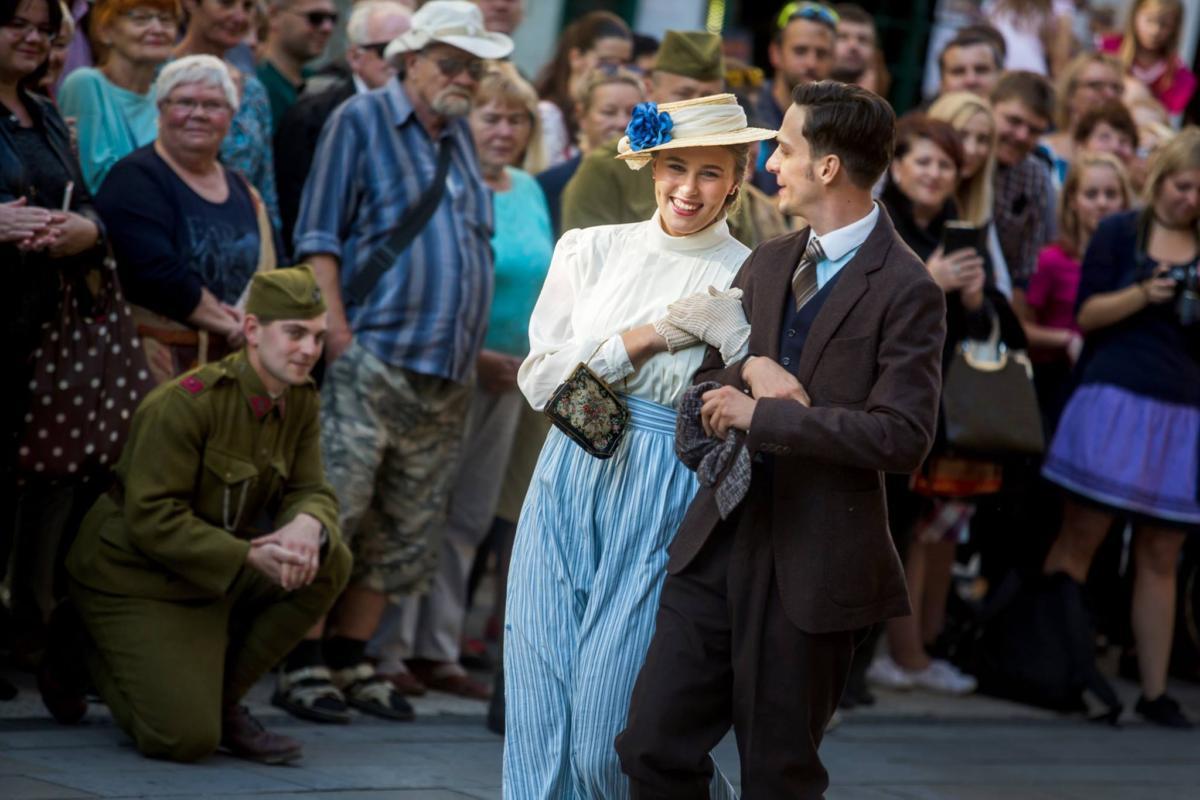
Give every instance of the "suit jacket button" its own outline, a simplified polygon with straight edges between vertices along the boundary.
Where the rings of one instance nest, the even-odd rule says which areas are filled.
[[[786,356],[782,358],[780,363],[784,366],[789,366],[791,361],[790,357]]]
[[[787,334],[788,337],[793,337],[797,334],[796,333],[795,329],[788,329]]]

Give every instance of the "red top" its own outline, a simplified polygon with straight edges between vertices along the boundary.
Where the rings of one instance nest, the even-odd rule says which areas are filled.
[[[1026,289],[1026,301],[1035,312],[1038,323],[1047,327],[1079,331],[1076,320],[1075,306],[1081,275],[1081,261],[1067,253],[1061,244],[1056,243],[1044,247],[1039,254],[1037,268]]]
[[[1197,77],[1183,63],[1177,55],[1173,55],[1164,63],[1160,62],[1161,66],[1151,71],[1157,75],[1153,80],[1144,81],[1157,100],[1163,104],[1169,114],[1173,115],[1180,114],[1185,110],[1197,85]],[[1118,53],[1123,40],[1123,35],[1110,35],[1101,38],[1100,48],[1104,53]]]

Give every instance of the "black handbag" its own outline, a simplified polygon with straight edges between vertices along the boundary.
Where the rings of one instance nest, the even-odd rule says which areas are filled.
[[[947,443],[955,450],[986,456],[1040,455],[1044,450],[1045,444],[1041,418],[1032,379],[1032,365],[1025,351],[1008,349],[999,339],[999,323],[993,319],[992,333],[986,342],[965,340],[958,345],[945,375],[942,398],[943,419]]]
[[[609,385],[587,366],[587,362],[581,362],[555,391],[543,410],[554,425],[591,455],[600,459],[610,458],[616,451],[628,425],[630,412],[620,397]]]

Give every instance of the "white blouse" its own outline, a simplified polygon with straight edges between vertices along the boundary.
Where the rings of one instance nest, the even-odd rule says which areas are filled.
[[[677,352],[655,354],[635,372],[619,334],[665,316],[668,303],[713,286],[725,290],[751,251],[731,236],[724,217],[698,234],[672,238],[662,230],[657,212],[649,221],[630,224],[601,226],[567,231],[557,244],[549,271],[530,321],[530,353],[518,371],[518,386],[534,409],[542,410],[554,391],[582,360],[617,391],[675,408],[703,359],[705,348],[699,345]]]

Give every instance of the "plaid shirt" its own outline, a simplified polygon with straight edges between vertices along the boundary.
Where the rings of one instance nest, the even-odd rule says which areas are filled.
[[[1035,270],[1039,251],[1043,246],[1052,242],[1056,234],[1055,227],[1056,195],[1049,168],[1041,159],[1034,155],[1030,155],[1013,167],[997,166],[994,184],[994,221],[1001,248],[1015,287],[1024,289]]]
[[[468,380],[484,338],[493,289],[491,192],[482,180],[470,131],[465,120],[450,120],[442,135],[452,140],[452,155],[445,193],[433,216],[361,305],[348,302],[346,315],[356,341],[386,364],[459,382]],[[340,282],[343,293],[433,180],[438,145],[427,135],[398,79],[382,88],[353,96],[336,109],[323,127],[305,187],[294,233],[296,262],[311,254],[332,254],[340,259]]]

